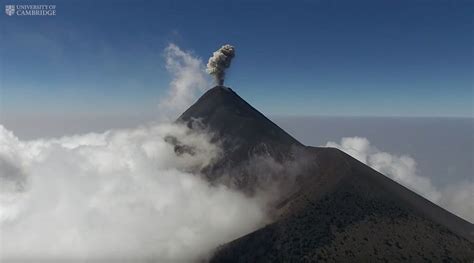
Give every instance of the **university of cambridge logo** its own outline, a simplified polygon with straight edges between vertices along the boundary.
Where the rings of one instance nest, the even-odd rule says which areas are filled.
[[[12,16],[15,12],[15,5],[5,5],[5,12],[8,16]]]
[[[5,13],[9,16],[14,16],[12,15],[19,16],[55,16],[56,14],[56,5],[48,5],[42,4],[44,5],[5,5]]]

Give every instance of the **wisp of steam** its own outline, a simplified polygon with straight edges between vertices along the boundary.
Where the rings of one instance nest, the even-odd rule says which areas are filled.
[[[228,67],[229,68],[232,60],[235,55],[235,48],[227,43],[219,49],[213,53],[212,57],[210,57],[207,66],[207,72],[214,77],[218,85],[224,85],[225,71]]]

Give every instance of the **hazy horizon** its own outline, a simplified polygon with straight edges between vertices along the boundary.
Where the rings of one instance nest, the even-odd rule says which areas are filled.
[[[473,181],[470,175],[474,168],[474,118],[426,117],[393,117],[313,116],[269,116],[270,119],[302,143],[309,146],[321,146],[330,141],[338,141],[344,137],[363,137],[368,139],[381,150],[400,155],[405,154],[413,157],[418,163],[418,170],[422,175],[432,178],[434,184],[442,186],[457,181],[468,180]],[[72,118],[68,116],[47,119],[39,118],[30,118],[0,119],[0,123],[10,130],[22,140],[30,140],[42,138],[54,138],[89,133],[101,133],[109,130],[134,128],[157,120],[156,116],[144,115],[138,116],[120,116],[122,117],[98,116],[94,118]]]

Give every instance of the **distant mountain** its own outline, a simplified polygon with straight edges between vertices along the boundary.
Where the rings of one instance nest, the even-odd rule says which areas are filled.
[[[329,261],[343,262],[400,261],[471,262],[474,258],[474,225],[450,213],[337,149],[304,146],[247,103],[229,88],[218,86],[207,92],[177,120],[195,129],[204,127],[214,133],[214,141],[221,142],[224,150],[223,156],[205,172],[211,182],[219,181],[223,173],[228,173],[238,189],[250,194],[259,180],[259,174],[250,173],[244,167],[252,162],[255,156],[264,155],[285,166],[286,163],[297,164],[306,168],[299,170],[298,178],[289,189],[283,189],[277,203],[272,207],[273,223],[216,249],[212,262],[300,262]],[[283,168],[280,180],[285,180],[285,171]]]

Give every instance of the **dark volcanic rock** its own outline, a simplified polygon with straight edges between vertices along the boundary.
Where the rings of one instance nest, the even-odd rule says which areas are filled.
[[[272,209],[273,223],[218,248],[211,262],[312,262],[316,261],[347,262],[398,261],[471,262],[474,258],[474,228],[472,224],[448,212],[337,149],[308,147],[304,146],[248,104],[229,88],[218,86],[208,91],[177,120],[193,128],[203,126],[214,133],[214,140],[222,145],[224,152],[222,158],[205,172],[211,182],[218,180],[222,174],[227,174],[236,181],[239,189],[249,192],[259,181],[258,169],[250,173],[248,167],[261,165],[254,162],[255,156],[267,156],[286,169],[280,169],[280,180],[285,180],[285,175],[298,176],[291,188],[282,190],[277,203]],[[179,142],[175,142],[178,152],[188,152]],[[294,166],[305,167],[297,170]]]
[[[193,119],[200,119],[202,123],[209,126],[220,136],[228,137],[237,140],[242,150],[246,150],[260,144],[265,143],[272,147],[282,147],[286,149],[292,145],[297,145],[301,146],[303,145],[275,124],[254,108],[239,96],[231,89],[223,86],[222,86],[216,86],[208,91],[194,104],[179,117],[178,121],[188,122]]]
[[[213,140],[220,143],[224,152],[220,159],[205,171],[210,181],[218,180],[223,175],[229,175],[238,188],[251,191],[258,178],[252,176],[247,170],[249,162],[256,156],[267,156],[281,163],[293,159],[295,148],[300,148],[304,146],[250,105],[229,88],[222,86],[216,86],[208,91],[194,104],[179,117],[177,122],[185,123],[192,128],[209,128],[214,135]]]
[[[471,224],[433,204],[336,149],[313,148],[315,160],[320,163],[318,175],[308,179],[295,195],[284,201],[284,205],[279,207],[280,217],[265,227],[218,248],[211,262],[314,262],[318,261],[343,262],[370,262],[374,261],[389,262],[409,261],[414,262],[432,261],[437,262],[470,262],[474,257],[474,244],[469,233],[473,228]]]

